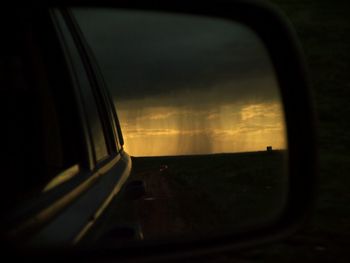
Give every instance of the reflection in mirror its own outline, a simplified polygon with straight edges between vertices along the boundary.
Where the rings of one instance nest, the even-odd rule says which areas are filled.
[[[132,179],[143,180],[146,186],[146,195],[135,202],[139,223],[145,239],[168,238],[172,236],[199,236],[227,234],[248,227],[265,224],[277,218],[285,204],[287,188],[286,159],[287,140],[282,105],[275,73],[268,54],[261,40],[251,29],[237,22],[200,16],[141,11],[77,9],[74,14],[96,58],[109,90],[113,97],[121,125],[125,143],[124,148],[132,157],[133,166]]]

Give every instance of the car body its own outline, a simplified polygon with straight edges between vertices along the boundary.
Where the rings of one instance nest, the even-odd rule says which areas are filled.
[[[8,71],[2,80],[3,96],[8,101],[3,103],[3,112],[9,113],[6,123],[8,143],[6,149],[11,176],[7,178],[6,184],[9,190],[4,192],[2,197],[6,213],[3,219],[3,234],[15,242],[37,245],[54,245],[74,243],[79,241],[102,213],[112,199],[120,190],[130,175],[131,159],[123,149],[123,139],[115,108],[95,65],[78,31],[68,13],[56,9],[31,11],[23,9],[11,11],[15,24],[6,39],[6,47],[7,53],[2,62]],[[12,158],[21,154],[21,160]]]

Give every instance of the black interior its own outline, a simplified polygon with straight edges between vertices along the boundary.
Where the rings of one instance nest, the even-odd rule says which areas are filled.
[[[79,119],[74,101],[74,94],[60,48],[54,38],[55,36],[46,13],[42,12],[32,13],[21,10],[11,10],[11,27],[5,27],[9,20],[1,21],[2,40],[1,42],[0,73],[1,110],[3,149],[1,178],[4,189],[1,193],[1,204],[4,209],[11,209],[30,198],[40,195],[40,190],[58,173],[75,164],[80,162],[79,156],[81,156]]]

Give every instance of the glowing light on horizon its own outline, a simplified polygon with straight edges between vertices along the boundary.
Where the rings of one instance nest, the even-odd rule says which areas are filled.
[[[134,107],[119,105],[123,110],[119,111],[119,117],[122,127],[125,143],[125,148],[128,153],[133,156],[155,156],[178,155],[222,153],[256,151],[265,150],[267,145],[272,145],[274,149],[287,149],[283,113],[280,102],[273,102],[271,103],[231,104],[214,107],[210,107],[206,109],[200,109],[184,107],[145,107],[141,109]]]

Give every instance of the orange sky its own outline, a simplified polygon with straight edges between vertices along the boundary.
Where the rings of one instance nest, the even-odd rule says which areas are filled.
[[[218,105],[212,108],[200,109],[188,107],[181,107],[169,106],[155,107],[149,106],[139,110],[134,110],[137,104],[137,100],[125,105],[118,105],[127,110],[119,110],[119,116],[122,127],[125,143],[125,148],[128,153],[133,156],[153,156],[199,154],[256,151],[265,150],[267,146],[271,146],[275,149],[286,149],[284,118],[280,103],[278,102],[243,104],[238,103],[234,104]],[[137,116],[135,116],[133,111],[137,111]]]
[[[96,57],[108,87],[114,99],[124,137],[126,151],[133,156],[148,156],[202,154],[229,152],[241,152],[266,150],[266,146],[271,146],[275,149],[286,149],[284,118],[280,100],[279,89],[274,69],[264,44],[256,33],[243,24],[229,20],[200,16],[124,10],[108,10],[78,9],[74,11],[83,32]]]

